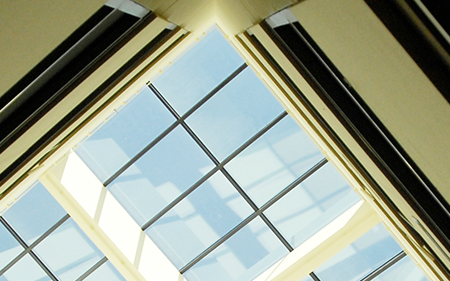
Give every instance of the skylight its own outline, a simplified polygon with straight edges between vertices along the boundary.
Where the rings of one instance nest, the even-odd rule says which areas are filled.
[[[79,147],[76,152],[140,226],[188,280],[252,280],[339,215],[360,200],[338,173],[326,160],[309,138],[287,114],[270,92],[223,37],[218,29],[214,28],[193,47],[141,90],[138,95]]]
[[[38,182],[33,185],[29,191],[0,218],[0,280],[4,281],[27,280],[99,280],[94,277],[98,274],[108,276],[109,280],[124,280],[103,254],[48,192],[42,184]]]

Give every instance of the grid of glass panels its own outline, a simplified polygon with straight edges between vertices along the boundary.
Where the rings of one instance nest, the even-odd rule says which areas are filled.
[[[341,281],[398,280],[405,280],[426,281],[427,279],[420,270],[408,256],[404,252],[381,224],[373,228],[347,247],[323,264],[308,276],[301,281]]]
[[[303,242],[359,200],[357,196],[309,138],[290,117],[217,29],[214,29],[159,76],[142,88],[138,95],[76,149],[77,153],[149,236],[188,280],[251,280]]]
[[[0,281],[10,281],[59,280],[63,281],[84,280],[125,280],[109,262],[106,258],[41,184],[37,182],[21,199],[7,210],[0,218]],[[96,278],[97,275],[108,276],[107,279]]]

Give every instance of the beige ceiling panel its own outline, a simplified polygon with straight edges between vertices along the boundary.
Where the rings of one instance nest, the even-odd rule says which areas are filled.
[[[450,165],[450,139],[450,127],[447,122],[450,118],[450,107],[448,103],[382,23],[364,2],[359,0],[316,0],[302,2],[291,9],[304,27],[343,74],[408,153],[450,203],[450,174],[447,169]]]
[[[178,0],[161,14],[160,15],[167,20],[176,24],[190,31],[194,31],[201,25],[205,22],[209,22],[214,15],[214,1],[206,0]]]
[[[41,0],[37,1],[16,0],[12,1],[0,1],[0,85],[0,96],[2,95],[65,39],[85,21],[102,6],[105,0],[83,0],[79,1],[65,0]]]
[[[154,12],[155,13],[160,15],[164,14],[164,12],[176,2],[179,0],[139,0],[137,1],[136,1],[148,9]]]
[[[240,0],[246,8],[253,16],[257,21],[255,23],[259,22],[278,11],[279,11],[299,1],[296,0],[275,0],[271,1],[263,0]]]

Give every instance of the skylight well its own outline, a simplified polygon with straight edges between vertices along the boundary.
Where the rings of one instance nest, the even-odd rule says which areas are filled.
[[[28,193],[0,218],[0,239],[7,242],[0,245],[0,280],[25,280],[16,269],[32,261],[38,277],[25,277],[34,280],[186,280],[190,281],[229,280],[283,280],[281,270],[290,270],[303,258],[312,262],[303,268],[298,280],[333,280],[334,272],[340,269],[359,267],[339,275],[342,280],[384,280],[414,266],[364,203],[311,139],[291,117],[250,67],[223,36],[218,27],[213,27],[194,44],[127,99],[99,124],[64,158],[55,164]],[[320,259],[329,261],[318,267],[311,255],[323,245],[331,245]],[[15,210],[48,199],[51,203],[24,210],[15,217]],[[61,240],[65,242],[61,252],[54,249]],[[42,193],[37,200],[30,200],[37,191]],[[67,209],[61,209],[54,197]],[[353,235],[346,235],[358,226]],[[41,220],[31,220],[36,215]]]

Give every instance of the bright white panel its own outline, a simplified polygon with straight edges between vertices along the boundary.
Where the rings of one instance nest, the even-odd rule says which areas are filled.
[[[68,158],[61,180],[61,182],[67,190],[92,218],[94,218],[101,191],[103,185],[78,156],[76,153],[71,153]]]
[[[141,274],[148,280],[180,281],[185,280],[182,276],[180,280],[180,274],[178,271],[161,251],[153,242],[146,234],[140,263],[138,269]]]
[[[122,252],[127,257],[129,261],[133,263],[137,249],[139,237],[141,229],[127,212],[109,192],[107,192],[102,210],[100,216],[99,225],[102,229]]]

